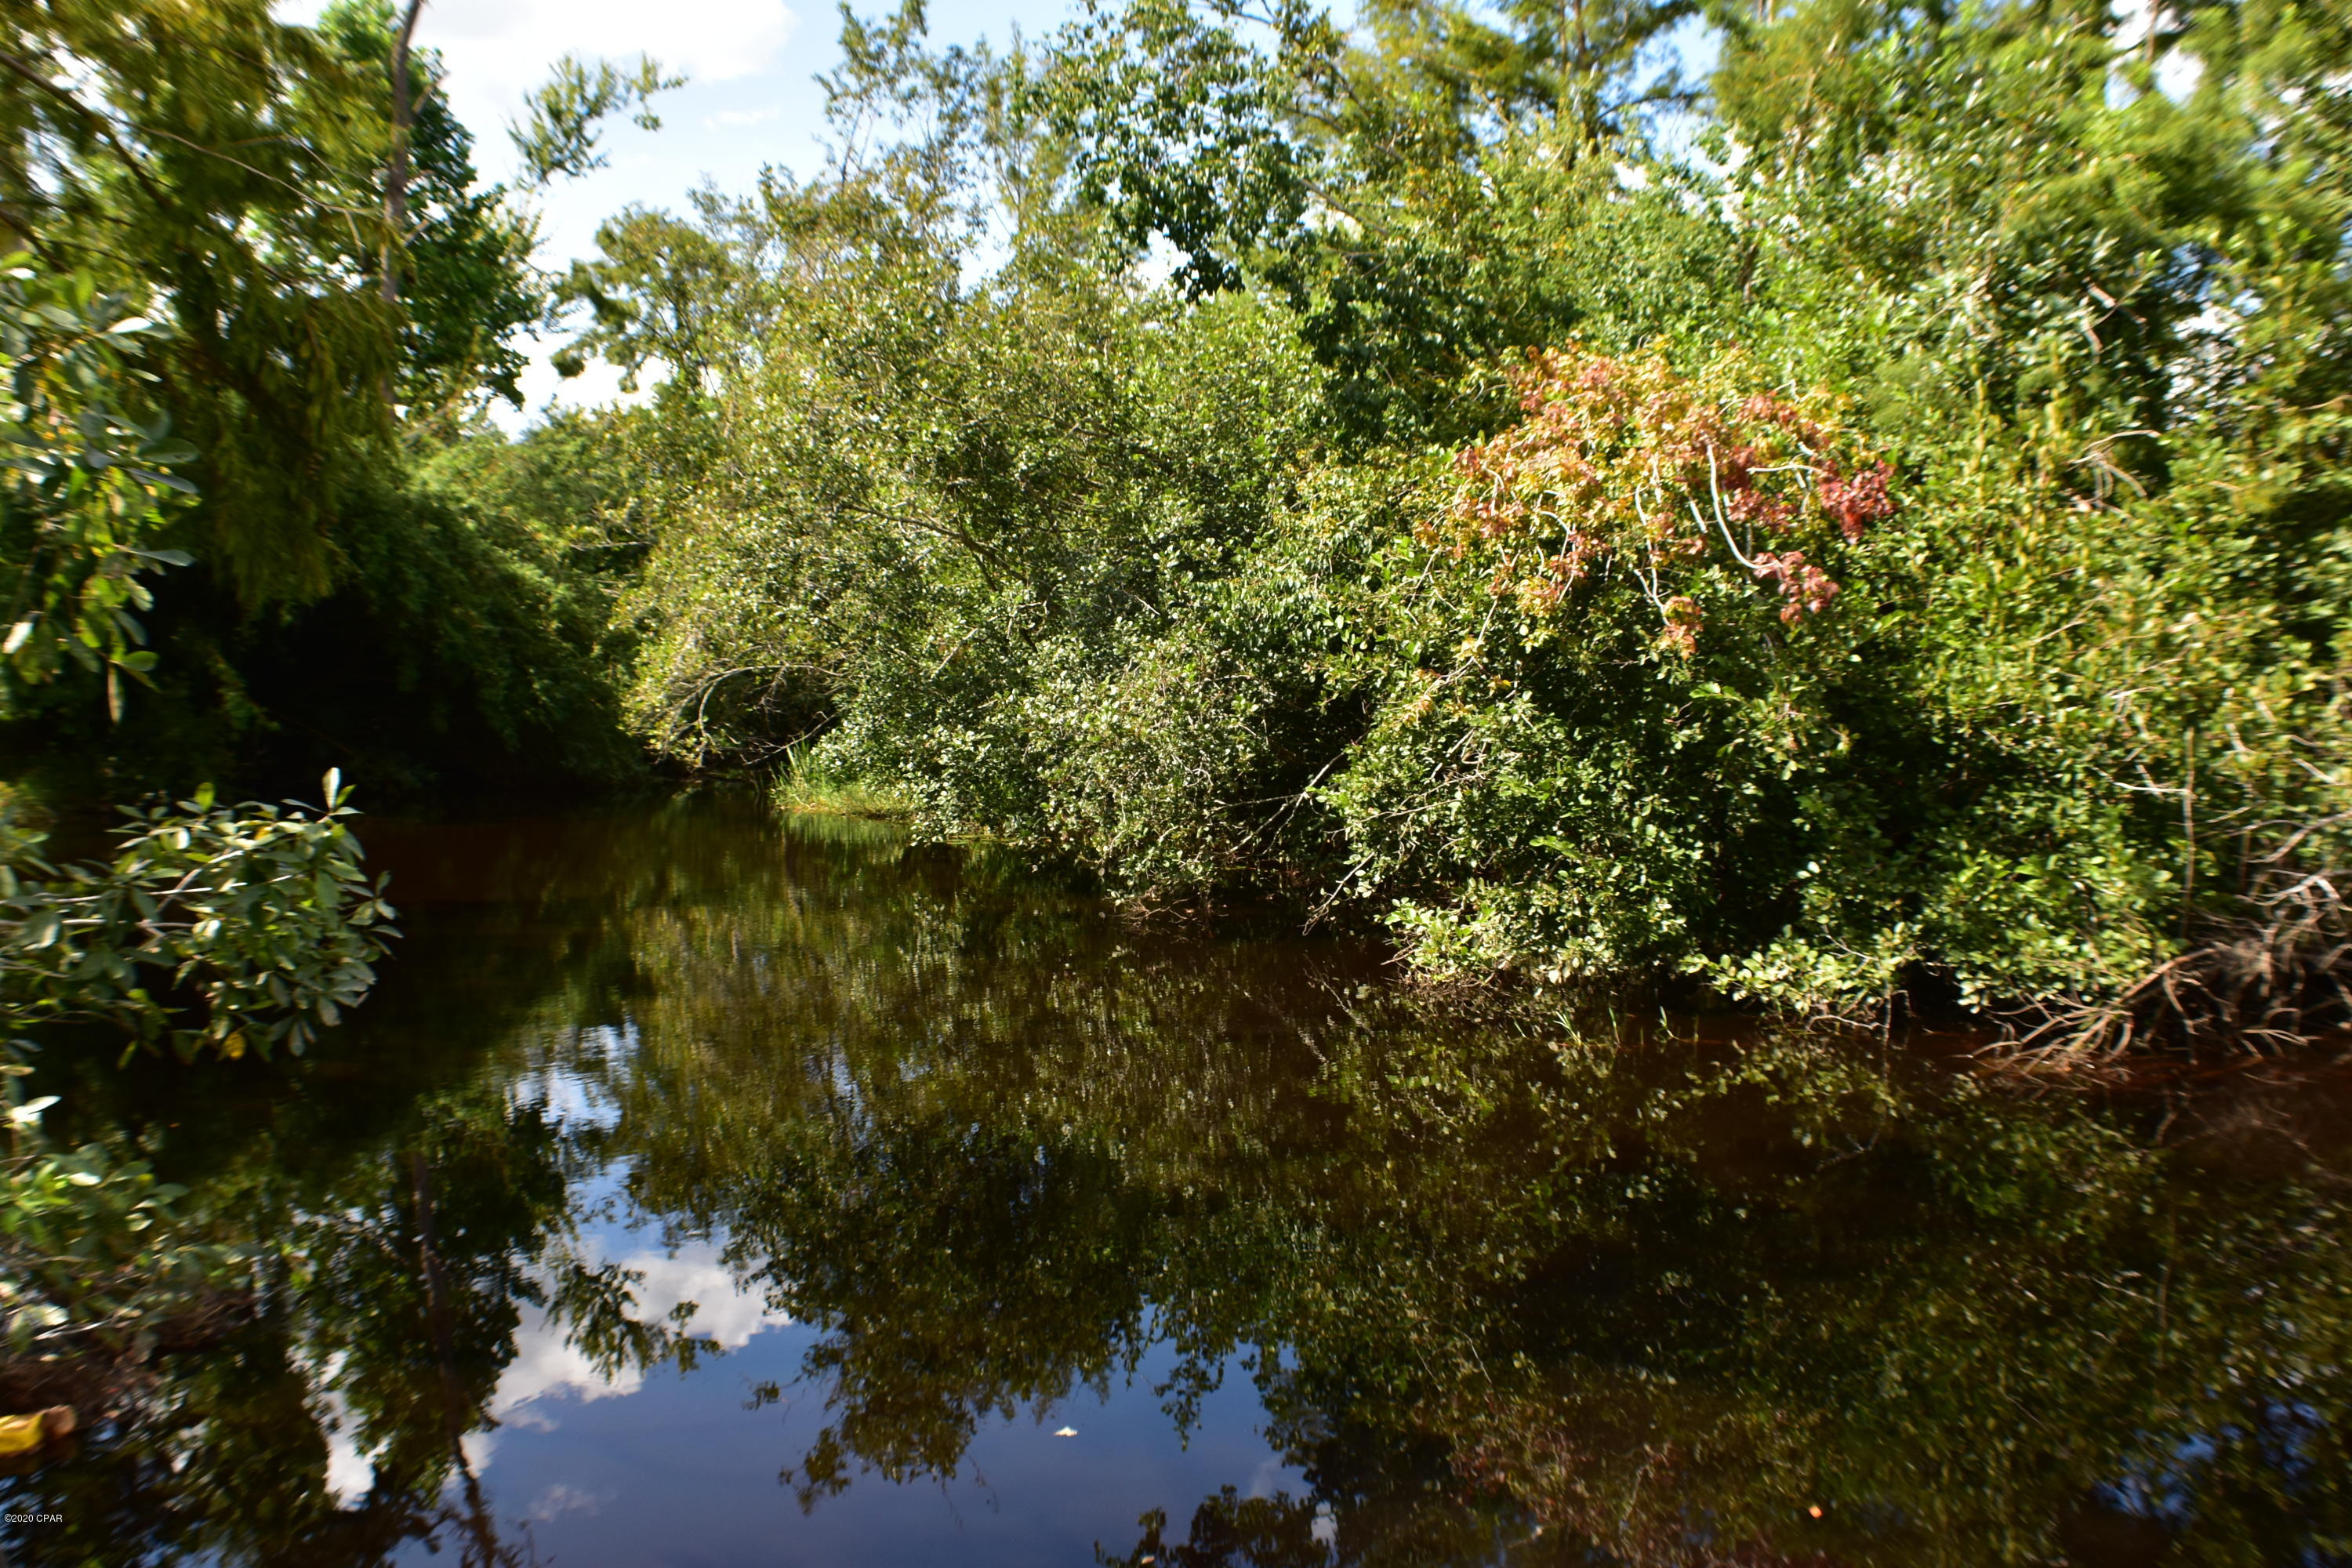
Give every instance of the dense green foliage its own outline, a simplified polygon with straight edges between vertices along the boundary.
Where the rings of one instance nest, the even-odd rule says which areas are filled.
[[[647,546],[625,594],[636,727],[681,760],[758,762],[812,740],[815,764],[912,803],[926,831],[987,834],[1087,860],[1139,896],[1191,898],[1271,885],[1389,922],[1428,972],[1555,985],[1676,973],[1769,1005],[1868,1011],[1907,991],[2111,1046],[2141,1033],[2307,1036],[2345,1016],[2345,500],[2352,34],[2330,8],[2267,1],[2162,7],[2150,26],[2087,4],[1918,8],[1824,1],[1716,16],[1721,63],[1702,92],[1666,68],[1688,6],[1624,4],[1578,16],[1382,5],[1352,35],[1304,10],[1242,18],[1141,0],[1098,9],[1015,58],[926,45],[919,7],[849,28],[832,92],[845,147],[818,176],[615,221],[568,288],[595,316],[578,350],[668,375],[625,437]]]
[[[625,774],[639,764],[615,721],[598,566],[570,548],[571,520],[501,508],[495,483],[454,489],[431,476],[449,450],[483,443],[488,400],[519,398],[520,334],[548,308],[525,193],[481,184],[430,50],[394,66],[399,31],[388,0],[344,0],[310,27],[278,23],[261,0],[118,5],[43,0],[0,21],[0,64],[11,82],[0,120],[0,225],[25,251],[7,287],[11,479],[0,534],[13,675],[0,713],[6,777],[40,773],[60,797],[155,787],[184,794],[205,777],[279,788],[336,764],[361,771],[384,794]],[[600,117],[633,107],[674,81],[647,62],[599,94],[545,89],[518,136],[542,178],[587,167]],[[166,563],[183,568],[152,583],[135,574]],[[101,679],[114,700],[94,708],[87,689]],[[79,642],[86,652],[62,671],[57,653]]]
[[[1105,4],[1011,54],[929,43],[920,5],[845,24],[828,164],[608,223],[600,257],[543,279],[514,192],[480,186],[429,52],[406,60],[394,6],[355,0],[295,28],[250,0],[121,8],[57,1],[12,13],[0,205],[36,258],[10,298],[75,302],[9,340],[22,428],[81,417],[56,399],[91,354],[136,395],[88,405],[114,446],[17,470],[0,551],[19,583],[10,658],[62,678],[9,709],[46,763],[113,787],[347,764],[397,792],[628,774],[649,750],[685,767],[801,767],[910,806],[918,826],[1079,858],[1145,900],[1282,892],[1308,910],[1387,924],[1426,973],[1551,987],[1678,976],[1758,1004],[1863,1014],[1911,995],[2082,1042],[2310,1037],[2348,1017],[2347,974],[2346,398],[2352,395],[2352,30],[2326,5],[2206,0],[2126,17],[2090,0],[1924,7],[1837,0],[1706,10],[1684,0],[1472,9],[1393,0],[1342,26],[1313,9]],[[550,419],[513,444],[478,426],[483,401],[512,387],[521,326],[571,310],[570,366],[601,355],[652,391],[646,407]],[[646,110],[665,74],[565,60],[517,134],[535,179],[593,168],[602,118]]]

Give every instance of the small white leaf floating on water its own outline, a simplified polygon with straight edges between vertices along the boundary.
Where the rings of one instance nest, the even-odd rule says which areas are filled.
[[[1075,1428],[1066,1426],[1055,1431],[1053,1435],[1058,1437],[1067,1438],[1076,1436],[1077,1434]]]

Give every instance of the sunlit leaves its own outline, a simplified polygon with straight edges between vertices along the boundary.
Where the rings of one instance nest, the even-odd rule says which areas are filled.
[[[577,177],[606,165],[608,159],[599,149],[603,121],[625,111],[641,130],[658,130],[661,122],[649,105],[656,95],[685,85],[685,78],[667,73],[652,58],[641,56],[635,68],[625,71],[604,60],[591,64],[569,53],[557,63],[550,80],[529,95],[526,121],[509,131],[528,181],[543,185],[559,177]]]
[[[117,1025],[141,1042],[169,1045],[181,1055],[267,1053],[280,1045],[296,1053],[368,993],[394,915],[381,882],[367,879],[339,779],[329,774],[326,806],[216,805],[209,798],[132,810],[111,860],[56,868],[24,854],[0,906],[0,1001],[17,1027],[47,1019],[96,1019]]]
[[[1457,457],[1455,491],[1442,521],[1423,525],[1417,542],[1489,578],[1487,591],[1538,625],[1559,613],[1571,591],[1610,565],[1621,566],[1661,615],[1661,644],[1686,656],[1695,650],[1703,613],[1680,585],[1690,571],[1729,563],[1778,588],[1786,624],[1824,612],[1840,589],[1801,550],[1766,547],[1803,543],[1818,558],[1893,513],[1885,466],[1853,457],[1853,439],[1825,408],[1812,415],[1770,392],[1738,386],[1741,365],[1718,364],[1698,380],[1679,377],[1660,359],[1625,363],[1574,350],[1535,354],[1516,377],[1525,419]]]
[[[184,552],[161,547],[161,537],[193,485],[169,470],[195,458],[194,450],[170,438],[168,416],[137,415],[152,376],[137,369],[128,355],[160,329],[123,297],[101,293],[89,274],[45,274],[22,252],[0,263],[0,716],[6,716],[26,687],[46,683],[69,666],[104,674],[110,710],[121,717],[121,676],[143,679],[154,663],[140,616],[153,601],[142,575],[192,561]]]

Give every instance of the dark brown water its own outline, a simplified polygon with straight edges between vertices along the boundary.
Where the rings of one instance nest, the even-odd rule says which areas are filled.
[[[1375,955],[1340,944],[1148,931],[994,858],[910,849],[886,832],[688,801],[608,819],[373,830],[410,933],[376,998],[311,1060],[285,1068],[86,1077],[71,1100],[150,1141],[227,1235],[266,1255],[262,1311],[217,1346],[163,1359],[148,1396],[67,1464],[0,1484],[6,1509],[58,1521],[0,1526],[16,1563],[1136,1565],[2352,1563],[2352,1299],[2341,1095],[2321,1076],[2240,1075],[2164,1096],[2025,1095],[1803,1036],[1727,1047],[1576,1045],[1563,1030],[1441,1029],[1384,987]]]

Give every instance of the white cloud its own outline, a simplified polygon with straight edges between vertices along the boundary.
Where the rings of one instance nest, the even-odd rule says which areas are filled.
[[[584,1403],[635,1394],[644,1385],[643,1369],[626,1363],[607,1373],[568,1340],[564,1330],[539,1309],[525,1307],[517,1331],[514,1358],[503,1368],[488,1412],[502,1426],[531,1431],[551,1431],[558,1424],[557,1410],[566,1402]],[[689,1329],[732,1351],[759,1332],[790,1320],[768,1309],[760,1291],[740,1288],[712,1243],[682,1247],[675,1256],[646,1250],[619,1259],[621,1266],[644,1276],[635,1291],[638,1319],[648,1321],[663,1319],[681,1302],[691,1300],[698,1306]],[[484,1432],[469,1435],[466,1452],[478,1472],[488,1466],[497,1434]]]
[[[780,0],[432,0],[420,25],[419,40],[449,52],[493,47],[529,64],[534,55],[541,66],[568,51],[618,58],[647,53],[700,80],[719,81],[759,73],[768,66],[795,31],[798,17]],[[489,68],[491,62],[479,58],[477,68]]]
[[[436,0],[419,22],[418,43],[441,51],[448,67],[453,104],[470,125],[491,120],[476,107],[486,98],[496,101],[498,119],[511,115],[523,93],[543,79],[551,63],[567,53],[628,62],[644,53],[697,82],[719,82],[756,74],[768,68],[796,30],[798,17],[780,0],[665,0],[654,5],[640,0]]]
[[[728,1350],[737,1349],[764,1329],[784,1325],[790,1319],[768,1308],[761,1291],[740,1288],[730,1271],[719,1260],[718,1248],[711,1243],[696,1243],[681,1248],[676,1257],[643,1252],[622,1260],[623,1267],[644,1275],[636,1293],[641,1316],[648,1320],[664,1316],[683,1301],[693,1300],[698,1308],[689,1325],[694,1333],[710,1338]]]
[[[720,111],[705,118],[704,124],[709,129],[741,129],[779,118],[780,110],[772,107],[755,110],[732,110]]]
[[[478,159],[493,178],[504,171],[506,153],[496,129],[517,117],[524,94],[545,79],[554,61],[568,53],[626,63],[644,53],[698,83],[723,82],[760,74],[773,66],[798,28],[799,17],[780,0],[428,0],[415,34],[419,47],[439,50],[445,60],[450,104],[477,135]],[[272,9],[282,20],[308,22],[322,9],[320,0],[280,0]]]
[[[797,16],[780,0],[665,0],[654,5],[640,0],[439,0],[425,12],[418,31],[419,43],[440,50],[446,63],[452,108],[478,133],[514,117],[524,94],[544,79],[552,62],[568,53],[626,62],[646,54],[697,83],[722,82],[757,74],[769,68],[797,29]]]
[[[551,1522],[566,1512],[582,1512],[593,1517],[600,1512],[604,1503],[610,1500],[611,1494],[587,1492],[559,1482],[548,1489],[528,1511],[528,1517],[539,1522]]]

